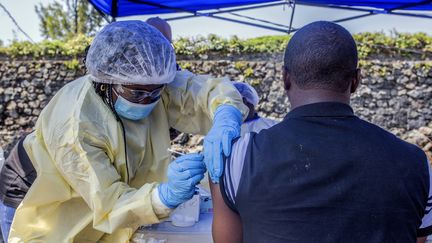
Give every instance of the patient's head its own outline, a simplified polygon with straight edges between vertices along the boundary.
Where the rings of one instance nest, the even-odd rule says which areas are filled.
[[[258,105],[259,101],[259,97],[257,92],[250,84],[242,82],[233,82],[233,83],[235,87],[241,95],[243,99],[243,103],[249,108],[249,112],[247,117],[244,121],[249,121],[254,119],[256,116],[256,106]]]
[[[172,33],[171,28],[167,21],[164,20],[158,17],[153,17],[146,20],[146,23],[154,27],[160,31],[167,39],[171,44],[172,42]]]
[[[357,68],[358,62],[358,56],[355,41],[349,32],[341,26],[330,22],[322,21],[318,21],[305,26],[295,33],[289,42],[285,52],[284,63],[284,78],[285,86],[288,91],[288,95],[290,95],[290,89],[294,87],[299,90],[307,91],[316,90],[328,91],[328,93],[332,93],[349,94],[354,92],[359,80],[359,72]]]

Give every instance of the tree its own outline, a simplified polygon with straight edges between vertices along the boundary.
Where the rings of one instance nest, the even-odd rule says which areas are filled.
[[[64,4],[57,1],[45,6],[40,4],[35,7],[35,10],[40,20],[40,29],[44,38],[55,39],[69,39],[79,34],[90,35],[94,35],[99,28],[104,22],[103,18],[93,7],[87,0],[65,0]]]

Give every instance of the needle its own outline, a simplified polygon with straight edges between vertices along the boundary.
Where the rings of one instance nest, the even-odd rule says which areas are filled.
[[[184,153],[182,153],[169,148],[167,150],[172,153],[182,156],[186,154]]]

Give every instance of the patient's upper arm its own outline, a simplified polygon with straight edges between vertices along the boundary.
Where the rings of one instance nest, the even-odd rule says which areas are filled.
[[[249,142],[250,134],[246,134],[246,135],[237,140],[233,146],[231,156],[226,159],[225,162],[223,174],[219,184],[214,184],[210,181],[210,187],[212,194],[214,215],[212,228],[214,241],[217,243],[221,242],[228,243],[242,242],[242,229],[241,218],[235,205],[235,199],[240,183],[241,175],[244,163],[244,160]]]
[[[214,217],[213,218],[212,231],[213,239],[215,243],[242,243],[242,227],[241,223],[240,216],[229,208],[225,203],[222,197],[220,189],[219,184],[215,184],[210,181],[210,187],[212,195]]]

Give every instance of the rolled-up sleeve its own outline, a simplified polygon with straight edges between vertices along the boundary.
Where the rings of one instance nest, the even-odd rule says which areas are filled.
[[[182,132],[191,133],[206,134],[212,126],[212,120],[215,112],[218,107],[223,104],[233,105],[240,110],[244,118],[247,116],[248,108],[243,104],[241,96],[232,84],[230,80],[226,78],[215,78],[205,75],[196,75],[186,71],[178,71],[174,81],[168,85],[162,97],[168,115],[170,126]]]
[[[235,141],[232,147],[232,152],[230,156],[226,157],[225,161],[223,174],[221,178],[220,189],[223,198],[228,207],[237,212],[235,200],[240,183],[246,156],[248,149],[250,145],[251,138],[256,133],[247,133],[236,141]]]
[[[422,220],[421,226],[419,228],[417,234],[418,237],[423,237],[428,236],[432,234],[432,169],[430,164],[428,161],[429,175],[429,193],[426,206]]]

